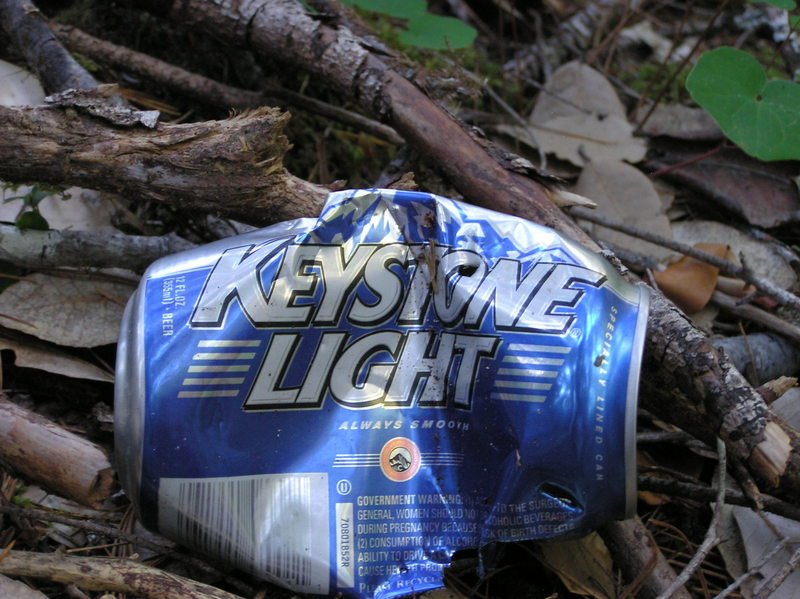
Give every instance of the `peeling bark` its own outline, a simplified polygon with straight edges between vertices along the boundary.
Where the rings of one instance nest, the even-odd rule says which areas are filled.
[[[176,125],[160,124],[154,129],[116,129],[72,109],[0,107],[0,128],[4,133],[4,143],[0,145],[0,178],[13,182],[65,183],[145,199],[163,201],[184,209],[196,209],[258,225],[304,216],[318,215],[328,189],[294,177],[285,171],[281,161],[290,144],[282,132],[289,116],[277,109],[263,108],[226,120]]]

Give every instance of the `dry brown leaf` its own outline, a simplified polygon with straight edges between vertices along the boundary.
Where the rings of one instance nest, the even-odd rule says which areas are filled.
[[[699,108],[690,107],[679,104],[659,104],[646,122],[643,131],[649,135],[662,135],[678,139],[693,140],[721,140],[723,135],[719,127],[709,113]],[[646,116],[651,106],[646,105],[634,114],[633,119],[638,122]]]
[[[0,350],[12,350],[15,355],[15,365],[19,367],[36,369],[73,378],[113,383],[114,376],[91,363],[40,342],[4,339],[0,338]]]
[[[47,596],[39,591],[32,588],[21,582],[16,581],[0,574],[0,597],[5,597],[9,599],[47,599]]]
[[[602,538],[596,532],[575,540],[562,540],[543,542],[538,545],[542,561],[557,574],[570,592],[593,597],[597,599],[614,599],[616,595],[611,556]]]
[[[8,328],[21,331],[47,341],[70,347],[94,347],[113,343],[117,341],[122,314],[126,301],[133,291],[132,287],[123,284],[82,279],[71,279],[35,273],[9,287],[0,294],[0,324]]]
[[[595,201],[598,205],[597,212],[624,223],[668,238],[672,237],[670,223],[664,212],[664,206],[651,181],[636,168],[627,164],[616,160],[604,161],[597,160],[592,162],[585,167],[579,179],[574,191]],[[613,245],[636,253],[661,259],[672,254],[664,248],[597,225],[590,225],[592,235]]]
[[[707,305],[716,287],[719,269],[713,266],[690,257],[685,256],[676,262],[671,264],[663,271],[652,273],[661,291],[686,313],[691,314],[699,311]],[[727,258],[730,246],[721,244],[696,243],[695,248],[712,254],[720,258]]]
[[[726,244],[730,246],[734,257],[734,261],[738,263],[739,253],[743,254],[747,266],[755,275],[769,280],[785,289],[792,287],[797,281],[797,276],[790,263],[789,257],[784,255],[778,245],[756,239],[750,235],[732,227],[715,221],[698,221],[672,223],[673,238],[677,241],[690,245],[700,242]]]
[[[613,159],[637,162],[644,157],[646,149],[645,141],[632,136],[633,126],[628,122],[624,108],[612,86],[603,75],[578,61],[572,61],[557,69],[538,97],[529,121],[539,147],[579,166],[596,159]],[[524,141],[530,135],[522,128],[520,138]]]

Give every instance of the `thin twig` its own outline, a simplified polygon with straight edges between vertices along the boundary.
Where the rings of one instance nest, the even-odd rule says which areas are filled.
[[[270,99],[276,99],[295,107],[315,113],[353,127],[393,144],[402,145],[405,141],[390,127],[358,114],[272,84],[264,84],[262,92],[241,89],[226,85],[198,74],[190,72],[155,58],[92,36],[75,27],[50,22],[50,27],[71,50],[77,51],[99,62],[128,70],[188,96],[210,104],[227,108],[244,109],[264,105]]]
[[[508,104],[483,80],[473,73],[463,67],[459,70],[469,78],[481,86],[481,87],[518,125],[522,127],[531,138],[535,142],[537,138],[530,125],[521,115]],[[547,166],[546,158],[546,154],[537,142],[536,146],[539,153],[540,170],[546,170]],[[455,63],[450,62],[456,67]]]
[[[710,552],[720,541],[720,537],[718,533],[718,525],[725,502],[726,480],[726,470],[727,464],[725,443],[718,437],[717,442],[718,464],[718,490],[713,515],[703,542],[687,565],[663,593],[659,595],[656,599],[670,599],[692,576],[706,558]]]
[[[634,110],[634,114],[638,114],[649,97],[651,91],[656,82],[661,81],[666,67],[678,46],[680,41],[683,37],[683,31],[688,19],[694,0],[690,0],[685,6],[680,22],[676,28],[670,48],[664,59],[660,62],[657,70],[654,76],[646,85],[638,101]],[[639,125],[640,130],[644,125]]]
[[[718,17],[720,16],[730,0],[723,0],[710,20],[706,28],[689,52],[665,83],[654,100],[650,108],[644,117],[639,123],[633,134],[638,134],[652,115],[669,88],[691,59],[700,46],[706,39]]]
[[[717,290],[712,293],[711,301],[735,316],[756,322],[778,333],[795,341],[800,342],[800,327],[797,326],[779,317],[756,306],[748,304],[739,306],[735,298]]]
[[[652,476],[639,476],[637,480],[639,489],[642,490],[701,501],[714,501],[719,492],[718,488]],[[771,496],[762,494],[761,497],[766,511],[791,519],[800,520],[800,508]],[[725,495],[725,502],[732,505],[737,505],[745,507],[752,507],[752,502],[745,494],[737,490],[727,489]]]
[[[761,586],[756,589],[753,599],[767,599],[786,579],[800,564],[800,547],[792,555],[786,564],[771,578],[765,582]]]
[[[742,574],[720,592],[714,599],[724,599],[734,592],[748,579],[757,575],[760,569],[782,550],[786,547],[786,542],[781,542],[772,549],[766,554],[754,565],[748,570]]]
[[[704,443],[691,435],[683,431],[658,431],[654,432],[637,433],[636,440],[637,444],[656,443],[669,443],[686,447],[686,448],[700,452],[704,455],[713,454],[712,450]]]
[[[716,267],[725,275],[739,278],[753,285],[766,296],[770,297],[780,304],[800,309],[800,298],[769,281],[756,276],[746,268],[680,242],[627,225],[616,220],[581,207],[572,207],[569,212],[574,216],[601,225],[676,251]]]
[[[706,152],[700,154],[678,163],[669,165],[659,169],[647,175],[648,179],[654,179],[661,176],[707,159],[719,153],[728,147],[724,140],[724,141],[714,148]]]
[[[174,544],[166,542],[162,543],[154,542],[135,534],[126,532],[113,527],[97,524],[93,522],[64,516],[49,511],[32,508],[25,508],[9,505],[0,505],[0,513],[9,515],[16,518],[27,518],[63,524],[103,535],[114,539],[118,539],[157,553],[167,555],[171,558],[201,570],[206,573],[222,578],[246,595],[252,595],[253,589],[248,585],[233,577],[229,577],[219,570],[203,561],[191,556],[176,552]]]

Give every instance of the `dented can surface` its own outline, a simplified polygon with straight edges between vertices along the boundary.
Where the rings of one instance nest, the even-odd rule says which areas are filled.
[[[331,193],[320,218],[290,221],[162,259],[150,267],[126,310],[117,363],[116,440],[120,476],[145,525],[181,543],[299,592],[384,598],[437,588],[454,551],[498,542],[584,534],[608,521],[633,515],[635,504],[635,409],[648,300],[646,288],[626,283],[605,261],[549,229],[512,217],[424,193],[389,190],[361,190]]]

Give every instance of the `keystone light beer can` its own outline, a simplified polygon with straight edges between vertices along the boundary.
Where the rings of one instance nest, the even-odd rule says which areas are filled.
[[[150,267],[126,309],[119,347],[115,416],[118,463],[123,483],[145,525],[182,544],[298,592],[386,599],[439,587],[454,551],[502,542],[582,535],[612,519],[632,516],[635,505],[635,407],[648,301],[646,288],[626,283],[603,259],[548,229],[520,219],[424,193],[390,190],[362,190],[331,193],[319,218],[286,222],[161,259]]]

